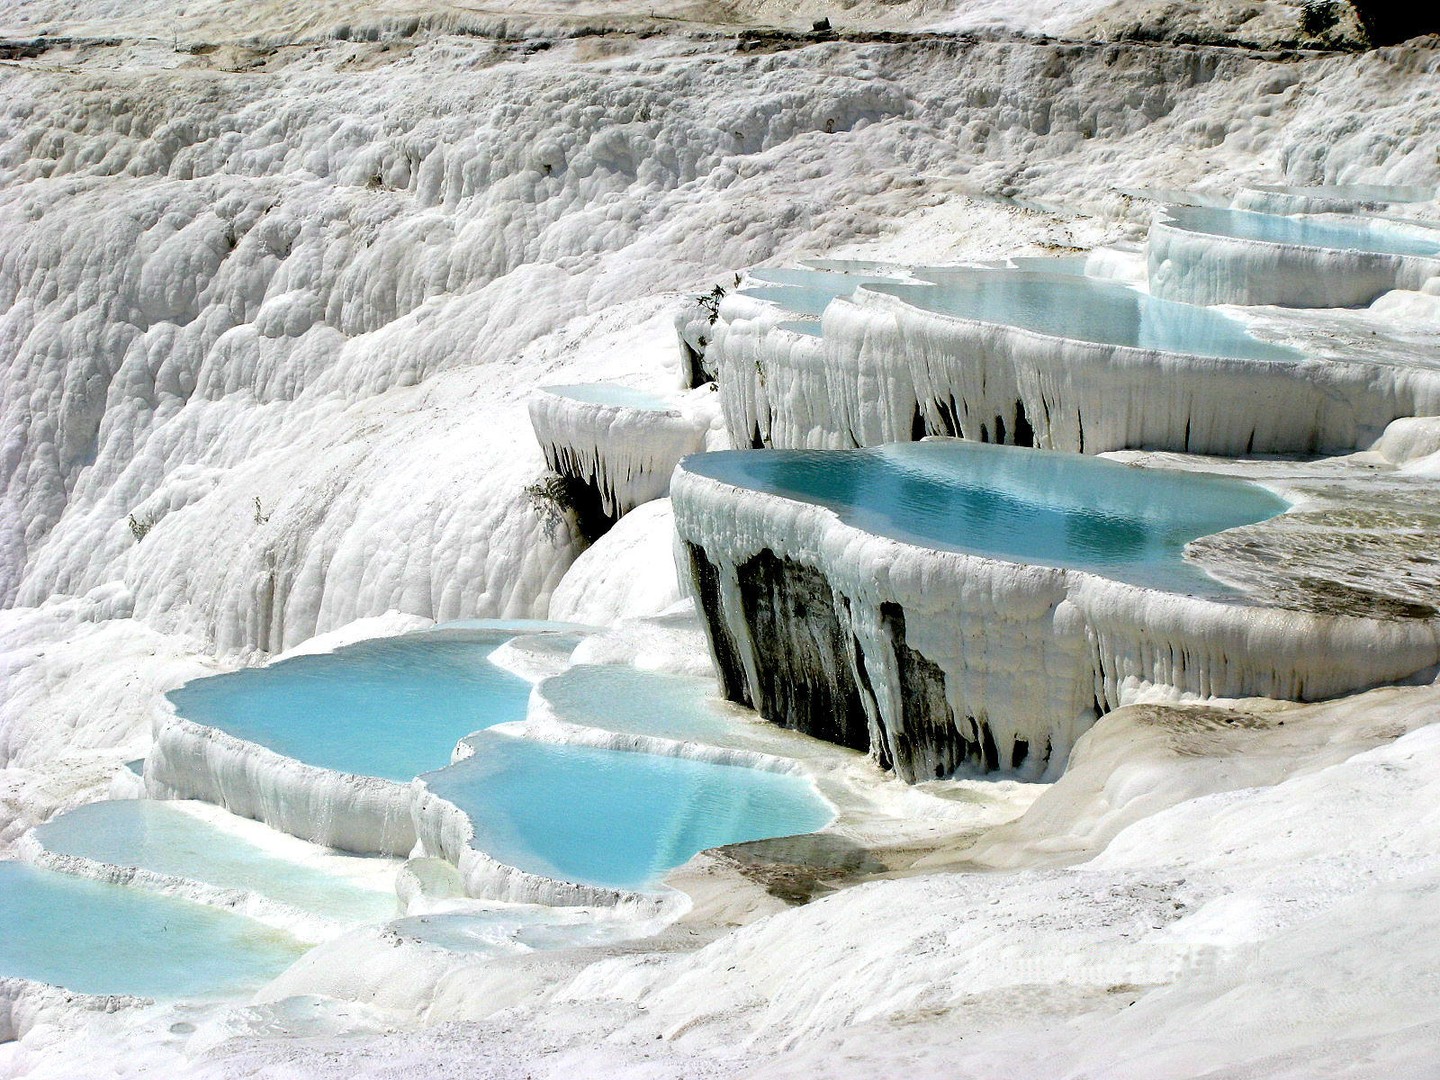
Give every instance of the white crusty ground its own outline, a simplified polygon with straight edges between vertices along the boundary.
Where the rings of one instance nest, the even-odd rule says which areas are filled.
[[[577,549],[524,490],[542,469],[523,400],[538,383],[628,378],[652,386],[679,379],[674,359],[630,346],[668,325],[683,299],[751,264],[831,252],[925,261],[1060,251],[1137,236],[1145,218],[1117,188],[1234,189],[1253,182],[1436,182],[1438,54],[1422,48],[1282,61],[1222,50],[990,41],[974,45],[837,43],[743,54],[708,32],[555,37],[581,19],[635,20],[632,10],[552,4],[474,16],[505,39],[420,33],[373,42],[336,39],[350,9],[327,5],[50,4],[0,3],[0,32],[117,36],[0,64],[0,596],[0,844],[61,809],[103,795],[120,761],[142,754],[160,693],[190,677],[271,655],[359,620],[545,615]],[[985,851],[989,873],[947,871],[870,883],[789,911],[741,898],[731,934],[517,957],[432,976],[393,962],[390,944],[350,952],[374,993],[357,1002],[290,996],[259,1005],[160,1006],[99,1014],[56,996],[0,1048],[0,1076],[310,1076],[1370,1076],[1423,1075],[1437,1053],[1437,736],[1435,690],[1413,687],[1305,709],[1285,718],[1327,732],[1325,749],[1266,744],[1270,771],[1203,730],[1178,751],[1143,739],[1104,744],[1108,720],[1079,743],[1079,767]],[[697,670],[693,620],[683,656],[665,620],[586,647],[597,657]],[[418,9],[436,28],[457,27],[474,13],[395,5],[347,38],[404,30]],[[660,582],[604,586],[615,615],[648,614],[669,599],[669,579]],[[1016,5],[1016,23],[1054,33],[1100,6]],[[615,567],[655,565],[656,535],[637,527],[614,542]],[[985,5],[916,6],[905,17],[985,16]],[[1414,295],[1395,301],[1424,319],[1434,307]]]

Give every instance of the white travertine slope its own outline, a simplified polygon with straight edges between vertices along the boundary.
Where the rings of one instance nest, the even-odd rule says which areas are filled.
[[[193,25],[172,5],[15,3],[1,7],[6,33],[126,33],[120,45],[65,44],[0,67],[0,484],[0,592],[26,606],[4,613],[3,835],[104,790],[117,761],[143,750],[159,693],[214,666],[214,653],[274,652],[391,608],[415,617],[542,614],[577,549],[523,494],[542,468],[522,399],[541,382],[663,377],[649,359],[622,355],[633,329],[747,265],[851,246],[913,263],[1104,240],[1112,226],[1083,217],[1123,186],[1226,190],[1250,181],[1435,183],[1437,54],[1423,47],[1350,57],[1271,58],[1224,51],[997,41],[842,42],[741,53],[729,39],[679,33],[564,38],[518,18],[503,36],[337,41],[333,5],[197,6]],[[706,954],[643,952],[581,972],[593,956],[536,957],[529,983],[460,979],[405,1002],[406,1014],[309,998],[245,1007],[160,1007],[97,1015],[62,1000],[39,1023],[2,988],[5,1033],[29,1033],[0,1049],[0,1074],[97,1075],[435,1073],[462,1063],[500,1075],[710,1074],[756,1068],[810,1074],[846,1023],[861,1033],[844,1050],[867,1075],[911,1069],[910,1046],[934,1069],[1017,1072],[1016,1051],[1088,1011],[1082,1046],[1057,1045],[1047,1062],[1104,1072],[1121,1048],[1140,1075],[1194,1040],[1217,1064],[1243,1066],[1266,1048],[1298,1058],[1395,1030],[1398,1000],[1434,1050],[1426,828],[1433,824],[1434,747],[1421,734],[1311,778],[1173,808],[1166,823],[1120,834],[1126,851],[1086,876],[936,876],[870,885],[721,939]],[[1108,1025],[1131,974],[1183,968],[1162,940],[1159,965],[1134,967],[1127,934],[1148,936],[1182,876],[1204,901],[1235,897],[1196,931],[1262,941],[1253,984],[1298,986],[1326,1024],[1271,1031],[1238,962],[1141,1001],[1123,1030]],[[310,47],[174,52],[180,34],[314,40]],[[1088,947],[1116,959],[1093,974],[1057,978],[1049,959]],[[660,667],[697,660],[639,636],[614,649]],[[959,191],[1038,200],[1063,212],[968,200]],[[384,940],[350,957],[372,975],[386,968]],[[406,1034],[395,1029],[420,1017],[473,1022]],[[1379,1045],[1376,1072],[1404,1055],[1394,1039]],[[972,1024],[986,1039],[955,1039],[956,1017]]]

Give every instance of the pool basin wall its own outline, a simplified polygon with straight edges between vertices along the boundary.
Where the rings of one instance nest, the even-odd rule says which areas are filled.
[[[215,804],[237,815],[257,820],[288,834],[325,846],[357,853],[407,857],[417,841],[411,811],[412,790],[408,783],[343,773],[298,762],[266,748],[172,714],[157,724],[155,742],[145,764],[145,786],[148,797],[160,799],[195,799]]]
[[[1348,452],[1371,444],[1397,416],[1440,413],[1440,375],[1322,360],[1254,360],[1204,356],[1054,337],[1025,329],[921,310],[898,297],[861,289],[852,302],[838,300],[825,313],[821,340],[788,333],[739,308],[725,308],[710,353],[722,371],[722,407],[733,445],[807,449],[871,446],[937,435],[1094,454],[1128,447],[1212,454]]]
[[[1075,740],[1101,715],[1150,687],[1174,696],[1318,699],[1405,677],[1440,660],[1440,633],[1433,622],[1327,616],[1177,595],[1115,582],[1091,573],[1015,563],[912,545],[852,528],[826,508],[736,486],[688,472],[682,462],[671,488],[686,580],[697,598],[726,696],[787,727],[864,751],[911,783],[949,774],[963,766],[1049,780],[1062,771]]]
[[[1434,202],[1437,189],[1424,187],[1356,184],[1299,186],[1263,185],[1240,189],[1233,201],[1233,208],[1263,213],[1296,214],[1397,212],[1402,214],[1416,204]]]
[[[1440,274],[1440,255],[1432,257],[1311,246],[1228,236],[1203,231],[1189,223],[1205,209],[1174,208],[1158,210],[1150,228],[1147,250],[1150,289],[1154,296],[1195,304],[1274,305],[1305,308],[1332,308],[1365,306],[1384,293],[1395,289],[1418,290],[1431,278]]]
[[[457,867],[467,896],[504,902],[564,906],[606,907],[631,912],[640,917],[651,917],[688,904],[683,895],[669,890],[642,892],[557,880],[501,863],[474,846],[475,832],[471,819],[461,808],[430,789],[423,777],[414,781],[411,805],[419,855],[442,859]]]
[[[638,505],[667,495],[670,475],[682,456],[702,449],[709,420],[672,409],[644,409],[617,403],[586,401],[541,389],[528,401],[532,427],[551,470],[582,485],[593,508],[591,516],[603,520],[602,530]]]

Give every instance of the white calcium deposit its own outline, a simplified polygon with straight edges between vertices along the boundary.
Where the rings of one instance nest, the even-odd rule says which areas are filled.
[[[990,441],[1015,441],[1017,429],[1029,424],[1036,447],[1095,454],[1130,447],[1164,448],[1211,454],[1347,451],[1370,445],[1396,417],[1440,413],[1440,377],[1426,358],[1385,362],[1297,354],[1294,360],[1218,357],[1065,338],[1013,326],[927,311],[896,296],[861,289],[852,298],[831,303],[823,317],[820,338],[777,326],[772,307],[741,296],[725,300],[709,352],[720,371],[725,418],[734,444],[816,449],[868,446],[914,438],[919,417],[924,430]]]
[[[639,408],[616,403],[579,399],[558,390],[541,389],[528,402],[532,426],[550,467],[556,474],[574,479],[594,490],[607,518],[617,519],[640,505],[668,495],[670,474],[682,456],[704,449],[714,409],[705,409],[711,392],[703,389],[697,403],[701,411],[686,413],[675,407]]]
[[[920,0],[856,5],[852,23],[982,29],[975,37],[853,35],[845,14],[768,0],[676,8],[506,0],[481,12],[406,0],[357,14],[354,5],[0,0],[0,703],[0,851],[61,810],[106,796],[127,761],[151,754],[154,790],[202,796],[337,845],[452,858],[473,890],[524,904],[605,902],[637,935],[619,943],[565,929],[556,948],[516,943],[476,959],[383,927],[332,939],[251,1001],[153,1004],[0,983],[0,1077],[432,1076],[459,1070],[500,1077],[935,1076],[1425,1075],[1440,1048],[1437,695],[1426,685],[1301,706],[1241,703],[1252,740],[1210,717],[1163,738],[1130,713],[1079,734],[1067,682],[1020,678],[1028,665],[1089,663],[1068,638],[1035,634],[1046,612],[1104,642],[1106,704],[1173,693],[1290,693],[1297,668],[1317,695],[1422,667],[1434,645],[1360,619],[1333,630],[1338,660],[1321,667],[1302,645],[1314,617],[1261,611],[1246,628],[1192,605],[1043,570],[988,571],[968,579],[983,617],[1007,622],[983,692],[1056,714],[1076,768],[1050,785],[964,780],[906,787],[830,747],[826,797],[864,796],[866,813],[836,834],[894,864],[821,881],[798,907],[766,872],[704,854],[672,877],[664,900],[568,895],[485,861],[461,816],[432,798],[407,827],[389,804],[166,721],[163,693],[187,680],[333,639],[459,618],[560,616],[613,627],[580,645],[574,660],[704,674],[710,667],[693,609],[677,593],[668,500],[639,505],[588,552],[533,487],[547,469],[526,405],[540,385],[602,381],[680,387],[675,318],[745,268],[825,255],[914,265],[1061,253],[1143,240],[1149,203],[1124,191],[1188,191],[1219,205],[1245,185],[1440,183],[1440,53],[1422,45],[1343,55],[1059,39],[1141,24],[1163,5]],[[748,333],[732,299],[734,354],[778,365],[773,383],[722,386],[726,406],[802,445],[842,445],[831,410],[908,430],[914,411],[888,386],[841,403],[808,338]],[[1323,401],[1282,399],[1354,443],[1410,410],[1429,410],[1425,377],[1392,378],[1379,367],[1368,399],[1337,375]],[[892,559],[927,649],[960,671],[942,589],[924,590],[922,563],[855,537],[852,577]],[[1434,288],[1395,277],[1369,317],[1433,344]],[[1419,482],[1440,472],[1429,429],[1392,424],[1380,446]],[[615,493],[663,480],[645,433],[621,432]],[[1199,641],[1206,661],[1144,653],[1133,634],[1143,620],[1166,642]],[[719,520],[707,501],[707,527],[745,549],[763,504]],[[1215,413],[1205,436],[1239,453],[1256,419]],[[839,532],[797,519],[788,533],[816,559]],[[1165,405],[1122,430],[1174,429],[1182,409]],[[1237,5],[1211,0],[1184,17],[1229,26]],[[800,28],[801,36],[736,35],[748,17]],[[540,674],[555,658],[516,650],[516,663]],[[836,41],[804,36],[821,14],[836,24]]]
[[[1350,247],[1324,247],[1224,235],[1206,230],[1203,223],[1192,223],[1184,207],[1157,211],[1150,230],[1147,250],[1151,291],[1157,296],[1194,304],[1277,305],[1324,308],[1366,305],[1392,289],[1417,290],[1440,274],[1440,256],[1403,255],[1365,249],[1363,240]],[[1383,235],[1388,231],[1403,236],[1414,231],[1376,219],[1359,219],[1336,216],[1335,220],[1358,228],[1359,232]],[[1432,241],[1440,244],[1440,233],[1431,233]]]

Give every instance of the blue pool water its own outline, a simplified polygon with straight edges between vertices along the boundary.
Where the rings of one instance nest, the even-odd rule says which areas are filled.
[[[751,275],[752,281],[763,282],[758,285],[750,285],[740,290],[739,295],[772,302],[794,313],[818,318],[833,299],[850,296],[861,285],[895,282],[896,277],[886,274],[861,274],[819,269],[795,269],[754,270]]]
[[[306,948],[288,935],[242,916],[171,898],[49,871],[14,862],[0,862],[0,975],[26,978],[92,994],[130,994],[168,999],[222,996],[256,989],[288,967]]]
[[[1189,230],[1234,238],[1330,249],[1353,250],[1412,256],[1440,257],[1440,233],[1407,228],[1378,220],[1356,220],[1352,222],[1204,207],[1187,207],[1168,211],[1176,225]]]
[[[1292,195],[1369,202],[1407,203],[1433,200],[1437,194],[1434,188],[1418,186],[1363,184],[1333,184],[1304,186],[1257,185],[1253,190]]]
[[[756,770],[646,754],[549,744],[482,732],[472,740],[476,755],[424,778],[432,791],[460,807],[475,824],[474,846],[502,863],[559,880],[617,888],[642,889],[701,850],[722,844],[815,831],[831,821],[832,811],[803,779]]]
[[[1183,559],[1184,544],[1197,537],[1263,520],[1285,511],[1288,504],[1274,494],[1244,481],[1144,468],[1078,455],[956,440],[939,440],[842,451],[730,451],[687,457],[681,464],[687,471],[735,485],[826,506],[857,528],[919,545],[1045,565],[1090,570],[1112,578],[1163,589],[1219,595],[1229,590]]]
[[[714,684],[706,679],[611,665],[576,665],[540,684],[538,691],[560,719],[573,724],[621,733],[700,741],[724,737],[736,722],[728,712],[734,707],[714,696]]]
[[[818,338],[823,336],[821,324],[817,321],[801,321],[797,320],[778,323],[777,328],[804,335]]]
[[[46,850],[126,867],[134,867],[224,888],[250,890],[307,912],[342,922],[376,922],[393,917],[398,903],[394,894],[359,887],[320,869],[283,858],[186,810],[182,805],[150,800],[116,800],[85,805],[34,829],[36,837]]]
[[[517,633],[512,629],[450,627],[354,644],[329,654],[295,657],[271,665],[192,681],[167,695],[181,716],[267,747],[289,758],[340,772],[404,781],[447,763],[456,741],[473,731],[524,717],[531,684],[489,663],[487,656]]]
[[[656,395],[625,385],[614,383],[591,383],[548,386],[541,388],[552,394],[578,401],[596,404],[618,406],[649,411],[663,411],[673,408],[674,404]]]
[[[879,284],[867,286],[868,291],[890,294],[914,306],[941,314],[1016,327],[1055,337],[1194,355],[1270,361],[1299,360],[1302,354],[1286,347],[1266,343],[1250,335],[1242,324],[1210,308],[1159,299],[1118,284],[1077,275],[998,270],[951,271],[937,284]]]

